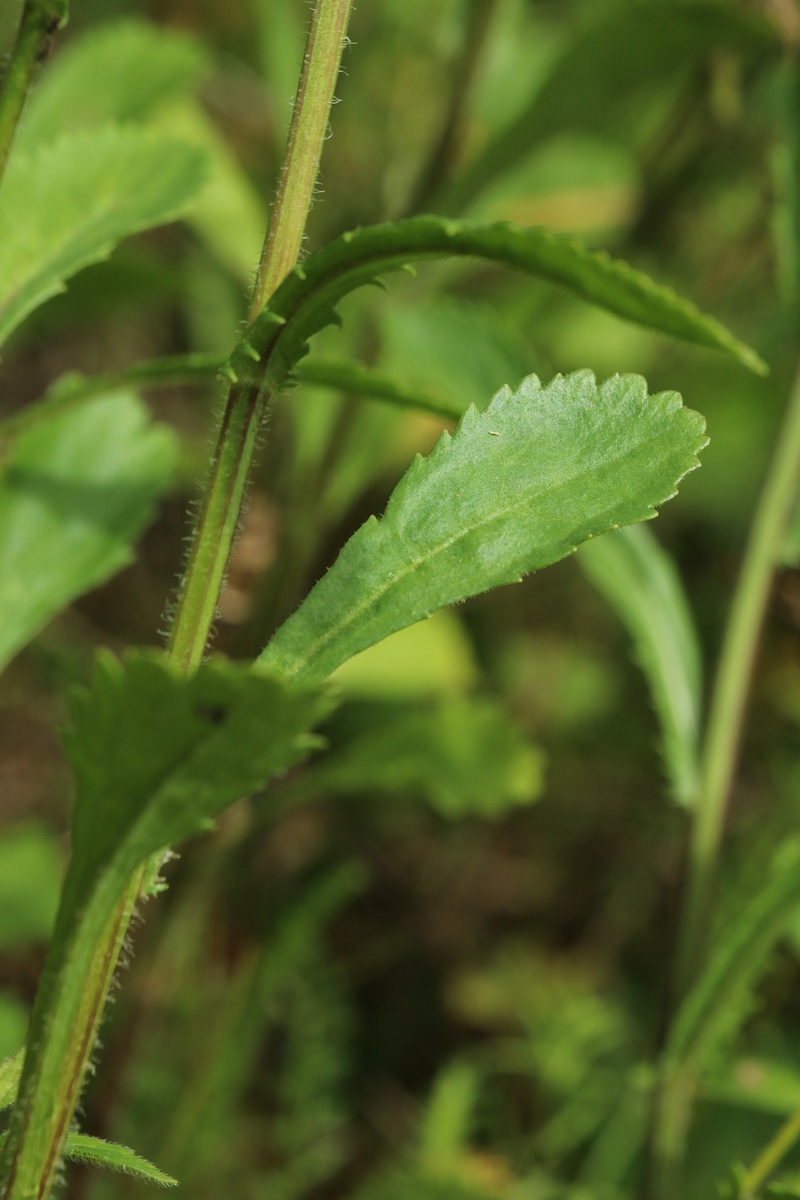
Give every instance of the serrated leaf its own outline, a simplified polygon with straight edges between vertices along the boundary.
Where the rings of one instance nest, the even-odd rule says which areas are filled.
[[[175,458],[175,442],[168,429],[151,424],[146,408],[132,394],[121,393],[97,399],[76,410],[52,415],[49,421],[16,436],[0,468],[0,632],[0,669],[63,607],[125,566],[132,558],[131,545],[150,518],[156,500],[169,484]]]
[[[63,1154],[67,1160],[105,1168],[165,1187],[177,1186],[178,1181],[138,1155],[128,1147],[96,1137],[82,1134],[70,1133],[67,1138]]]
[[[516,729],[507,711],[487,697],[450,699],[431,705],[402,706],[370,704],[366,720],[355,735],[318,764],[312,778],[314,785],[343,793],[382,792],[418,795],[448,820],[476,816],[490,819],[499,817],[511,809],[532,803],[542,792],[545,755]]]
[[[64,47],[47,69],[30,97],[16,143],[17,149],[29,150],[85,126],[108,122],[131,122],[146,119],[161,104],[193,88],[208,65],[208,56],[201,42],[175,29],[133,18],[109,23],[90,30]]]
[[[583,540],[617,526],[650,518],[656,505],[672,496],[681,477],[697,465],[696,454],[706,442],[703,417],[683,407],[676,392],[648,397],[646,382],[639,376],[615,376],[598,387],[592,372],[582,370],[543,387],[535,375],[525,379],[516,393],[503,388],[482,415],[470,408],[452,437],[445,432],[428,458],[418,457],[393,493],[381,522],[373,517],[350,539],[334,564],[297,611],[278,631],[258,661],[288,678],[323,679],[343,661],[396,630],[417,621],[440,608],[505,583],[566,556]]]
[[[655,92],[686,77],[689,70],[698,68],[713,52],[723,50],[744,54],[749,60],[780,52],[780,40],[776,28],[767,20],[715,0],[692,0],[680,4],[666,0],[650,0],[646,3],[611,4],[593,9],[590,22],[574,37],[522,112],[504,129],[488,141],[478,158],[449,186],[439,208],[452,213],[462,212],[489,184],[518,167],[538,145],[565,131],[601,132],[606,137],[618,118],[630,122]]]
[[[18,1102],[14,1109],[4,1168],[13,1171],[15,1188],[24,1194],[38,1176],[43,1151],[51,1142],[50,1117],[62,1105],[61,1119],[71,1115],[61,1094],[72,1073],[79,1081],[92,1047],[74,1047],[71,1034],[82,1005],[86,980],[97,974],[96,947],[107,943],[110,922],[120,921],[120,907],[135,871],[162,848],[207,829],[218,812],[301,759],[316,742],[306,733],[327,706],[316,691],[302,690],[225,661],[209,661],[187,679],[157,653],[140,652],[119,661],[107,653],[98,656],[91,687],[75,695],[70,705],[71,725],[63,740],[77,782],[72,828],[72,856],[33,1014]]]
[[[701,691],[702,663],[697,633],[679,576],[672,561],[646,526],[637,526],[617,531],[582,546],[577,557],[580,566],[609,602],[633,638],[638,660],[647,678],[661,726],[664,762],[675,800],[682,805],[691,805],[696,797],[702,696]]]
[[[11,155],[0,191],[0,343],[37,307],[64,289],[65,281],[84,267],[108,257],[117,243],[134,233],[181,217],[203,181],[205,160],[199,151],[157,134],[132,127],[104,127],[67,136],[29,155]]]
[[[581,297],[625,319],[689,342],[725,351],[758,374],[768,371],[760,357],[718,322],[649,277],[602,252],[591,251],[577,241],[540,228],[522,228],[506,223],[490,225],[425,216],[347,232],[307,259],[286,278],[232,356],[228,369],[236,379],[263,383],[269,390],[280,391],[293,367],[308,351],[308,339],[337,319],[336,305],[349,293],[389,271],[401,269],[411,261],[476,256],[565,286]]]
[[[209,820],[238,798],[262,787],[267,779],[303,758],[315,741],[302,736],[323,710],[317,693],[289,688],[273,679],[221,661],[207,663],[188,679],[179,675],[157,654],[131,653],[121,662],[108,655],[98,656],[91,689],[75,695],[70,705],[71,725],[62,736],[75,779],[76,795],[72,825],[72,854],[64,896],[82,892],[107,864],[123,865],[126,880],[137,865],[158,850],[209,828]]]

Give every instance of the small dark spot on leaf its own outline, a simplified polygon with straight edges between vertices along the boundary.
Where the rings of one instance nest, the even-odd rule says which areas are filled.
[[[223,706],[219,705],[210,705],[202,704],[197,706],[196,711],[197,715],[211,726],[218,727],[224,724],[227,719],[229,714],[227,709]]]

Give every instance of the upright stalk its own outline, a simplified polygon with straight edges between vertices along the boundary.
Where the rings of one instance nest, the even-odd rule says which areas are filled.
[[[228,388],[208,484],[193,537],[168,644],[167,655],[187,672],[199,664],[204,654],[237,524],[267,401],[258,384],[243,386],[233,383]],[[314,190],[351,8],[351,0],[320,0],[313,14],[278,192],[260,262],[249,314],[251,322],[261,312],[280,283],[297,263]]]
[[[85,947],[64,962],[48,963],[51,986],[38,993],[32,1023],[44,1031],[40,1041],[29,1048],[20,1085],[20,1101],[6,1148],[3,1200],[48,1200],[82,1088],[130,916],[156,865],[148,863],[137,871],[110,917],[102,940],[91,950]],[[196,528],[166,656],[186,673],[202,660],[235,530],[265,405],[257,383],[250,386],[232,385],[228,390],[209,481]],[[276,204],[265,243],[251,309],[251,319],[258,314],[276,287],[296,262],[314,189],[352,0],[319,0],[313,15]],[[64,1040],[66,1023],[68,1044],[58,1056],[64,1067],[53,1090],[41,1086],[43,1064],[54,1056],[56,1042]],[[78,1015],[66,1014],[65,999],[81,993]],[[28,2],[25,12],[45,11],[45,5]],[[52,985],[53,971],[59,971],[57,990]],[[87,952],[92,968],[86,971]]]
[[[0,181],[4,173],[7,161],[37,63],[46,53],[50,37],[66,23],[68,14],[67,0],[25,0],[16,39],[7,68],[4,74],[0,91]]]
[[[674,994],[676,1007],[700,972],[713,902],[725,820],[741,742],[749,690],[775,569],[779,564],[800,475],[800,370],[797,372],[765,485],[759,500],[726,629],[714,685],[701,765],[700,783],[690,841],[686,897],[679,937]],[[672,1200],[680,1194],[680,1178],[695,1087],[695,1071],[692,1063],[681,1062],[670,1064],[655,1094],[650,1150],[648,1194],[651,1200]]]
[[[686,901],[680,936],[677,979],[679,991],[685,991],[696,973],[713,893],[725,820],[740,747],[749,690],[775,569],[779,565],[791,512],[800,480],[800,369],[790,391],[787,411],[779,434],[769,473],[756,511],[725,634],[713,692],[701,768],[700,789],[691,833]]]

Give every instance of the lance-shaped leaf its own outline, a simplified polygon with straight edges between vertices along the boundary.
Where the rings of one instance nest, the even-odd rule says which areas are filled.
[[[586,544],[578,553],[579,564],[617,613],[634,640],[638,660],[648,680],[661,726],[664,762],[675,799],[682,805],[692,804],[696,796],[702,695],[701,690],[702,665],[697,633],[681,581],[673,563],[647,528],[639,526],[622,530]]]
[[[77,784],[72,829],[72,855],[58,915],[32,1017],[25,1062],[2,1168],[14,1184],[8,1195],[24,1196],[34,1187],[50,1149],[60,1154],[93,1045],[75,1045],[73,1030],[87,1021],[86,998],[108,981],[109,960],[97,961],[98,950],[124,935],[129,882],[143,862],[167,846],[208,828],[213,818],[241,796],[263,787],[268,779],[300,760],[317,741],[305,732],[320,718],[325,706],[318,693],[294,687],[229,663],[211,661],[186,679],[155,653],[131,653],[121,662],[106,654],[98,657],[91,688],[73,697],[65,745]]]
[[[584,540],[618,526],[653,517],[654,507],[675,493],[677,481],[697,464],[696,454],[706,442],[703,417],[685,408],[675,392],[648,397],[645,379],[635,375],[615,376],[599,387],[591,371],[580,371],[542,386],[535,376],[527,377],[516,392],[501,389],[483,414],[469,408],[454,436],[444,433],[427,460],[418,456],[392,495],[382,521],[371,518],[347,543],[336,562],[263,652],[260,662],[288,677],[322,679],[353,654],[444,606],[499,585],[518,581],[522,575],[567,556]]]
[[[107,257],[118,242],[136,232],[171,221],[182,215],[204,180],[204,159],[202,153],[175,140],[135,127],[105,127],[68,136],[29,155],[11,155],[0,191],[0,344],[31,311],[64,289],[65,281],[85,267]]]
[[[713,318],[624,262],[613,260],[606,254],[589,250],[578,242],[540,228],[522,228],[506,223],[488,225],[424,216],[347,232],[298,266],[283,282],[264,311],[251,326],[228,364],[227,372],[233,380],[260,382],[270,390],[280,390],[293,367],[308,352],[307,339],[329,324],[338,322],[335,306],[352,291],[388,271],[400,269],[414,261],[476,256],[566,286],[583,298],[623,318],[680,339],[728,352],[756,373],[765,373],[767,368],[758,355]]]
[[[128,1147],[96,1137],[71,1132],[67,1137],[64,1154],[67,1160],[91,1165],[126,1174],[146,1182],[166,1187],[176,1186],[178,1181],[138,1155]]]
[[[131,544],[147,522],[157,499],[169,484],[175,457],[174,439],[166,428],[152,425],[144,406],[131,394],[121,393],[96,399],[81,408],[53,414],[49,421],[19,434],[8,448],[0,470],[0,669],[63,607],[125,566],[132,558]]]

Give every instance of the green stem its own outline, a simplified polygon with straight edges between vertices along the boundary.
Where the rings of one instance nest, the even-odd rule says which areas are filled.
[[[743,1200],[753,1197],[775,1168],[800,1138],[800,1108],[786,1120],[770,1143],[765,1148],[741,1181],[740,1194]]]
[[[195,530],[166,653],[184,669],[191,670],[202,661],[235,533],[258,438],[270,396],[257,383],[244,386],[234,383],[228,387],[209,480]],[[351,7],[351,0],[320,0],[313,14],[277,197],[264,246],[250,310],[251,322],[261,311],[277,287],[296,264],[313,195]]]
[[[319,0],[311,22],[283,167],[272,217],[265,241],[250,310],[251,321],[260,313],[277,287],[295,266],[299,257],[308,213],[311,206],[350,14],[351,0]]]
[[[50,37],[66,23],[68,15],[67,0],[26,0],[23,10],[14,47],[0,90],[0,180],[3,175],[17,128],[37,64],[46,53]]]
[[[707,927],[728,803],[737,763],[751,681],[775,569],[779,565],[800,475],[800,371],[792,387],[787,409],[765,485],[755,515],[726,630],[713,692],[701,768],[700,786],[690,844],[686,903],[681,932],[678,962],[678,987],[682,993],[694,977]]]
[[[700,781],[689,852],[687,891],[679,937],[674,996],[676,1003],[685,995],[699,972],[707,936],[725,820],[741,742],[749,688],[766,613],[773,576],[780,560],[800,474],[800,372],[796,375],[765,485],[756,511],[728,621],[715,680],[701,764]],[[657,1090],[651,1142],[650,1197],[667,1200],[678,1193],[690,1113],[694,1097],[693,1072],[689,1063],[675,1064]]]
[[[32,1018],[32,1033],[8,1144],[3,1200],[48,1200],[94,1047],[107,996],[123,944],[129,918],[150,869],[147,863],[131,880],[104,931],[94,945],[77,944],[56,975],[46,967]],[[204,653],[266,402],[258,383],[242,387],[234,383],[228,390],[209,483],[195,533],[166,655],[187,672],[198,664]],[[294,266],[317,173],[351,0],[318,0],[294,111],[285,167],[259,273],[252,311],[256,314],[285,273]],[[51,1080],[58,1069],[56,1087],[43,1086]]]

